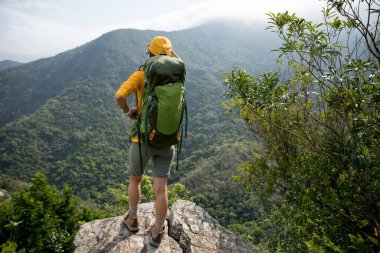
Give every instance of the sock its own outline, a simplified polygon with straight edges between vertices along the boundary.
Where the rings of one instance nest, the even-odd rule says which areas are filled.
[[[165,219],[161,220],[157,219],[155,221],[155,225],[159,232],[159,233],[162,232],[165,221]]]
[[[138,205],[133,205],[129,204],[129,210],[130,212],[133,216],[137,217],[138,213]]]

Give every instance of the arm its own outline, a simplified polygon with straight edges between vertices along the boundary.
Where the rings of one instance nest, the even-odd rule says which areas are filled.
[[[126,98],[123,97],[117,93],[115,95],[115,99],[117,103],[117,104],[121,110],[125,113],[129,111],[129,108]]]
[[[127,97],[131,95],[133,93],[137,93],[141,90],[143,86],[144,76],[142,71],[137,71],[131,75],[120,87],[114,96],[118,106],[123,112],[127,114],[130,119],[137,119],[138,115],[138,108],[136,107],[130,107],[127,102]]]
[[[115,99],[119,107],[123,112],[124,114],[125,112],[130,119],[137,119],[138,117],[138,108],[136,107],[129,107],[127,102],[126,98],[124,98],[118,94],[116,92],[115,97]]]

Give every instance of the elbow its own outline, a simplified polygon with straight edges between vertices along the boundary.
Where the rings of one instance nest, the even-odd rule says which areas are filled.
[[[116,93],[114,96],[115,100],[118,102],[124,100],[124,98],[118,94]]]

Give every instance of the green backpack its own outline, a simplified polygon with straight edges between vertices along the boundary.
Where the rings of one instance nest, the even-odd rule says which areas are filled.
[[[185,96],[185,87],[184,85],[186,73],[184,62],[176,58],[163,55],[158,55],[147,59],[143,65],[144,77],[144,88],[142,96],[142,105],[141,116],[137,128],[139,141],[140,157],[141,159],[141,141],[146,145],[156,148],[167,148],[177,143],[177,169],[178,167],[178,157],[181,150],[182,139],[184,131],[186,137],[187,127],[187,112]],[[182,123],[184,116],[186,121],[185,130],[183,128]]]

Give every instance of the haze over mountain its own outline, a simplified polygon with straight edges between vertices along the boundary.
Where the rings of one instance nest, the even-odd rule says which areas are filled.
[[[156,35],[164,35],[170,38],[176,51],[186,63],[187,71],[186,93],[189,110],[189,136],[184,143],[179,172],[172,170],[171,182],[182,181],[195,194],[204,194],[203,207],[219,206],[220,199],[227,192],[231,193],[231,202],[236,202],[233,197],[244,198],[237,186],[233,185],[231,177],[235,168],[248,154],[246,147],[250,141],[239,125],[232,121],[233,116],[226,116],[222,105],[224,89],[221,73],[231,71],[234,66],[245,68],[251,73],[259,73],[273,68],[274,54],[270,51],[276,48],[278,42],[271,33],[257,30],[239,23],[224,21],[215,21],[200,27],[173,32],[127,29],[112,31],[86,44],[52,57],[31,62],[18,67],[4,70],[0,74],[0,172],[12,178],[29,181],[36,171],[44,171],[51,182],[61,188],[66,182],[73,187],[76,194],[85,199],[93,199],[100,203],[106,202],[106,189],[125,182],[128,178],[127,173],[129,122],[118,109],[113,98],[115,92],[123,81],[144,62],[147,43]],[[238,203],[223,203],[223,205],[235,208]]]
[[[8,60],[3,60],[5,61],[0,61],[0,71],[1,71],[11,68],[24,64],[16,61]]]

